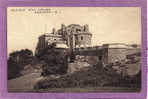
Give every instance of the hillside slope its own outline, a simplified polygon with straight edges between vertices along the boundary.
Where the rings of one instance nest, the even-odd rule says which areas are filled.
[[[8,91],[11,92],[18,92],[31,91],[36,83],[39,79],[43,77],[40,77],[40,73],[29,73],[31,74],[27,74],[25,75],[14,79],[8,80]]]
[[[108,71],[105,71],[101,66],[95,65],[97,66],[88,67],[84,68],[80,71],[75,72],[71,74],[67,74],[62,76],[59,77],[61,78],[56,78],[50,79],[52,78],[47,78],[43,80],[39,81],[35,87],[35,88],[39,89],[54,88],[64,88],[81,87],[98,87],[110,84],[117,83],[118,83],[118,82],[121,77],[120,75],[116,73],[113,69]]]

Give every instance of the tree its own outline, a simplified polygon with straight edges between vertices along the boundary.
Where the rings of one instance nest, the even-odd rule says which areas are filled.
[[[44,55],[43,53],[40,59],[43,61],[44,61],[43,68],[42,68],[43,70],[42,75],[44,76],[52,74],[62,74],[66,73],[68,66],[68,58],[66,49],[55,48],[55,47],[54,45],[50,45],[45,49],[44,50]]]
[[[21,75],[21,73],[20,73],[24,68],[25,65],[30,64],[33,60],[33,54],[31,50],[27,49],[23,49],[19,51],[15,51],[9,54],[9,57],[7,62],[8,64],[8,79],[16,78],[17,77]]]

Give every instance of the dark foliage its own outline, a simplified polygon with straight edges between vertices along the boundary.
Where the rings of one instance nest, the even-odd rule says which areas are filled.
[[[40,60],[44,61],[42,71],[43,69],[42,75],[44,76],[52,74],[65,74],[68,68],[68,55],[66,50],[64,49],[59,48],[61,49],[59,49],[54,47],[54,45],[50,45],[52,46],[48,46],[44,51],[44,53],[42,53],[42,57],[41,55]]]
[[[18,63],[17,65],[17,61],[16,63],[12,58],[9,58],[8,63],[8,80],[14,78],[21,76],[20,72],[21,68],[20,67]]]
[[[113,84],[118,83],[120,76],[121,75],[116,74],[113,70],[107,71],[106,71],[99,65],[97,65],[95,66],[83,69],[82,71],[79,71],[72,74],[68,74],[64,75],[57,79],[56,78],[52,79],[47,79],[39,81],[36,85],[35,88],[39,89],[54,88],[69,88],[76,87],[80,88],[87,87],[101,87],[112,83]]]
[[[133,44],[131,45],[133,48],[137,48],[139,46],[137,44]]]
[[[13,52],[9,54],[8,65],[8,79],[16,78],[17,77],[21,75],[20,71],[23,70],[24,66],[33,62],[33,54],[31,50],[27,49],[21,49],[23,50]]]

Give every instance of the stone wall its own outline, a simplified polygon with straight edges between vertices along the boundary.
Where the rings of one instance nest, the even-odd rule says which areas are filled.
[[[62,41],[62,40],[61,36],[46,36],[45,38],[45,42],[52,43]]]
[[[126,48],[102,48],[98,46],[98,47],[91,48],[77,49],[78,52],[74,54],[76,54],[76,55],[74,64],[71,64],[69,68],[72,71],[76,71],[88,66],[92,66],[96,65],[101,62],[102,62],[103,67],[108,66],[108,64],[113,63],[120,62],[124,62],[122,61],[127,59],[127,55],[136,53],[140,53],[140,49],[134,48],[130,49]]]
[[[105,51],[104,49],[104,51],[102,55],[104,55],[102,57],[104,58],[102,59],[105,64],[113,63],[119,61],[125,60],[127,57],[127,55],[136,54],[137,53],[141,53],[141,49],[137,48],[107,48],[109,49]]]
[[[88,34],[78,34],[80,35],[76,35],[76,46],[82,46],[80,45],[86,46],[87,45],[91,45],[91,38],[92,36]]]
[[[84,55],[77,55],[75,61],[80,62],[86,62],[91,65],[94,65],[98,63],[98,56],[93,56],[95,55],[90,56]]]
[[[119,61],[127,59],[126,58],[126,49],[124,48],[109,48],[108,51],[108,63],[113,63]]]
[[[98,57],[97,56],[93,56],[81,55],[76,55],[75,61],[73,63],[69,63],[68,67],[68,71],[66,72],[71,73],[73,73],[77,71],[81,71],[80,70],[90,66],[93,66],[97,64],[98,62]]]
[[[132,55],[130,54],[140,53],[141,52],[141,48],[131,48],[126,50],[126,55]]]

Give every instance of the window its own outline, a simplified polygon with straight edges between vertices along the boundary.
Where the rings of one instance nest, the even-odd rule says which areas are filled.
[[[54,40],[56,40],[55,38]]]
[[[76,40],[78,40],[78,36],[76,36]]]
[[[103,55],[99,56],[99,60],[102,60],[102,56]]]
[[[81,40],[83,40],[83,36],[81,36]]]
[[[76,29],[76,32],[81,32],[81,29]]]

